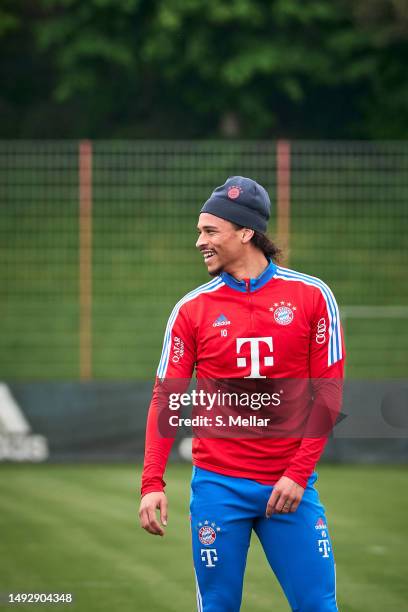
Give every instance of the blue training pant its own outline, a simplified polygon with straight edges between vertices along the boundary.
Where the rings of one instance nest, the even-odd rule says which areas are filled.
[[[197,604],[199,612],[239,612],[241,604],[243,580],[252,528],[261,542],[268,561],[279,581],[293,611],[306,612],[337,612],[335,588],[335,564],[324,510],[314,485],[318,474],[313,474],[309,480],[301,502],[295,513],[283,514],[273,514],[271,518],[265,518],[266,505],[273,488],[249,479],[232,477],[194,467],[191,488],[191,502],[190,506],[193,555],[197,585]]]

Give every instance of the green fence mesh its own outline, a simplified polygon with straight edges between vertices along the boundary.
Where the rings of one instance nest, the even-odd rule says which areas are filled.
[[[165,324],[172,306],[186,292],[208,279],[195,247],[197,214],[204,199],[231,174],[252,176],[269,190],[273,203],[276,198],[277,142],[142,142],[92,142],[92,304],[92,377],[96,379],[150,379],[155,374]],[[348,353],[348,375],[354,377],[406,377],[408,373],[408,143],[292,142],[290,164],[290,223],[289,266],[322,278],[332,287],[343,312]],[[0,369],[2,379],[77,379],[80,375],[80,253],[79,142],[0,142],[0,285],[1,305]],[[275,214],[268,229],[273,238],[276,232]]]

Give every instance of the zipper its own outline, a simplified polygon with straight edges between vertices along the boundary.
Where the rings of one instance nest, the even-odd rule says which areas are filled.
[[[248,297],[248,302],[250,317],[250,332],[252,333],[254,330],[253,309],[252,297],[250,287],[250,279],[244,279],[246,288],[246,292]]]

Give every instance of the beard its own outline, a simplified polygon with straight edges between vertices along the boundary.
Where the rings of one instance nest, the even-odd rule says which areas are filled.
[[[219,266],[216,270],[208,271],[209,276],[211,277],[215,277],[219,275],[223,272],[223,267],[221,266]]]

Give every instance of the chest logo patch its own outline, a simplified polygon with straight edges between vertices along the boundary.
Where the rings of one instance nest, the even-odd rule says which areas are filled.
[[[217,327],[226,326],[231,324],[230,320],[227,318],[225,314],[220,314],[217,318],[213,323],[213,327]]]
[[[273,306],[268,309],[273,312],[274,320],[280,325],[286,326],[290,324],[293,320],[296,312],[296,307],[290,302],[281,301],[279,302],[275,302]]]

